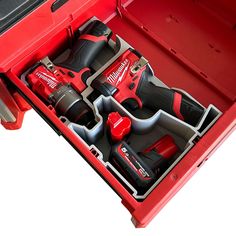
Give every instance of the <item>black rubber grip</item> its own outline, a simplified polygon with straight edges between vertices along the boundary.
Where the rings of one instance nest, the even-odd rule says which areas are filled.
[[[146,72],[143,72],[143,74],[136,92],[137,96],[142,100],[143,106],[148,108],[155,112],[161,109],[174,116],[180,118],[174,109],[174,101],[176,93],[178,93],[173,90],[166,88],[157,86],[152,83],[147,79]],[[191,125],[196,126],[200,120],[204,112],[204,108],[202,107],[194,101],[190,99],[190,98],[183,94],[179,95],[181,98],[180,103],[179,112],[183,118],[183,120]]]
[[[104,47],[111,36],[112,32],[106,25],[99,21],[92,21],[86,28],[83,32],[83,33],[78,39],[74,45],[71,50],[71,52],[66,60],[62,62],[57,64],[57,65],[68,69],[73,71],[78,72],[84,68],[89,67],[94,60],[98,54],[103,48]],[[92,36],[91,39],[89,37],[85,38],[83,36],[85,35]],[[98,39],[96,42],[92,40],[94,37]],[[99,36],[100,38],[102,40],[99,40]]]

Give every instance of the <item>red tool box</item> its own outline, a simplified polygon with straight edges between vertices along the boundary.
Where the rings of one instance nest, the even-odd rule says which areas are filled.
[[[235,68],[236,54],[236,2],[232,0],[184,0],[180,1],[168,0],[122,0],[47,0],[24,1],[0,1],[0,114],[1,124],[7,129],[17,129],[21,127],[24,114],[32,106],[58,134],[63,136],[112,188],[121,197],[123,205],[131,212],[133,224],[137,227],[145,227],[150,221],[196,171],[235,128],[236,108],[235,100],[236,94],[236,72]],[[78,70],[78,62],[86,58],[86,62]]]

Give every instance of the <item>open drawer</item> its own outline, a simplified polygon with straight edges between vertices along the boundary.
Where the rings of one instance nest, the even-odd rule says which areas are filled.
[[[144,5],[142,0],[126,1],[111,1],[99,0],[95,1],[75,0],[69,0],[55,8],[54,1],[47,1],[41,4],[33,11],[2,34],[0,41],[1,52],[0,59],[0,69],[4,82],[0,84],[4,89],[0,96],[1,101],[12,99],[13,108],[8,105],[8,113],[17,116],[17,110],[21,114],[29,108],[23,100],[19,100],[19,94],[49,123],[57,133],[64,136],[68,141],[116,192],[121,198],[124,205],[132,215],[132,221],[136,227],[145,227],[150,221],[195,172],[225,138],[235,129],[236,107],[235,103],[236,91],[235,81],[236,73],[234,64],[236,59],[236,4],[232,1],[216,0],[218,1],[204,0],[195,1],[184,0],[182,5],[173,0],[147,0]],[[107,48],[102,51],[92,65],[94,73],[89,79],[91,80],[97,77],[121,55],[122,50],[132,47],[144,56],[150,63],[149,74],[150,78],[155,80],[156,86],[173,88],[191,98],[204,108],[204,114],[199,122],[193,126],[161,110],[144,119],[140,113],[132,113],[111,96],[99,96],[93,100],[94,113],[96,117],[97,124],[88,130],[82,125],[72,122],[66,117],[56,115],[52,106],[44,103],[41,98],[31,90],[24,77],[34,65],[47,56],[56,63],[73,45],[82,26],[96,18],[104,22],[113,32],[113,36]],[[103,130],[108,114],[115,111],[131,120],[135,134],[129,137],[130,142],[135,141],[136,145],[132,146],[138,153],[143,147],[143,139],[151,144],[162,136],[168,135],[172,136],[178,148],[174,161],[170,163],[156,180],[146,190],[138,191],[136,186],[129,181],[122,172],[117,170],[108,158],[111,144],[107,141],[107,135]],[[14,128],[19,121],[14,119],[9,122],[2,123],[7,128]],[[24,109],[18,108],[23,104]],[[6,92],[9,96],[6,100]],[[15,41],[16,36],[19,40]]]

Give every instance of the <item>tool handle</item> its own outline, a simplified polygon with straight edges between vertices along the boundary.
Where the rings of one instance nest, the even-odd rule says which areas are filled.
[[[75,72],[78,72],[85,68],[89,67],[98,54],[106,44],[112,34],[112,32],[106,25],[101,22],[97,20],[92,22],[86,27],[86,28],[80,36],[72,48],[70,53],[67,59],[66,60],[62,62],[57,64],[58,66],[66,68]]]
[[[145,72],[143,72],[143,76],[140,80],[136,93],[139,98],[141,99],[143,106],[148,108],[155,112],[161,109],[174,116],[188,123],[193,126],[196,126],[200,120],[204,112],[204,108],[194,101],[185,95],[177,92],[173,90],[166,88],[157,86],[150,82],[145,75]]]

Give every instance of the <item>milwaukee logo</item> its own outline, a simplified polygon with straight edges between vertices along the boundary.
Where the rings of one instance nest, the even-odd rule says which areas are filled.
[[[122,81],[126,71],[128,70],[129,64],[129,60],[127,59],[125,59],[120,65],[117,70],[113,72],[107,77],[107,81],[110,83],[117,85]]]
[[[57,80],[54,78],[46,74],[47,73],[36,72],[36,76],[37,76],[41,79],[45,81],[50,88],[54,89],[57,85]]]

